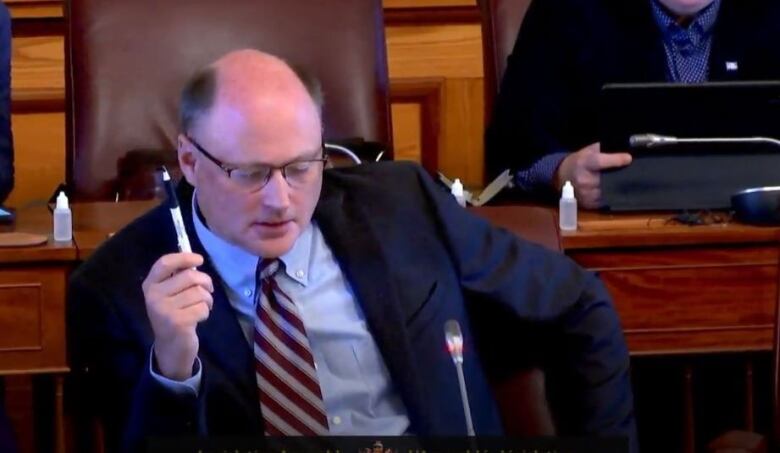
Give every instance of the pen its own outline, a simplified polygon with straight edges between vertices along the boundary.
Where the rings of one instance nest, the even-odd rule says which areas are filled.
[[[179,204],[171,178],[166,168],[162,166],[163,182],[167,196],[167,201],[176,232],[179,251],[181,252],[190,253],[192,252],[189,240],[184,225]]]

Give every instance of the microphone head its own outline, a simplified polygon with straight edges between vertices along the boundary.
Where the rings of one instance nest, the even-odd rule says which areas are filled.
[[[460,326],[457,320],[451,319],[446,322],[444,326],[445,338],[448,350],[453,359],[457,363],[462,363],[463,359],[463,338]]]
[[[656,134],[637,134],[630,136],[629,141],[630,146],[636,148],[650,148],[656,146],[670,145],[676,143],[677,138],[669,136],[664,136]]]

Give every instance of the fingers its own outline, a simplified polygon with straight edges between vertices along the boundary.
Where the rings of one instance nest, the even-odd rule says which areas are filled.
[[[183,310],[198,304],[204,303],[209,310],[213,307],[213,298],[212,294],[201,286],[193,286],[168,298],[163,303],[167,304],[168,308],[172,310],[178,309]]]
[[[204,262],[202,256],[196,254],[182,253],[164,255],[155,262],[142,285],[143,290],[148,307],[153,309],[153,311],[161,313],[184,309],[202,303],[208,309],[213,308],[213,296],[214,286],[210,276],[192,268]]]
[[[155,262],[147,276],[147,280],[149,284],[158,283],[168,278],[173,274],[185,269],[199,266],[203,264],[203,256],[193,253],[174,253],[165,255],[160,258]]]
[[[596,162],[599,170],[623,167],[629,165],[632,161],[632,156],[627,153],[600,153],[596,155]]]
[[[156,286],[157,290],[163,294],[168,295],[174,295],[194,286],[198,286],[211,293],[214,289],[212,280],[209,275],[191,268],[187,268],[160,282]]]
[[[210,305],[200,302],[198,302],[183,309],[181,315],[184,319],[188,318],[188,323],[192,324],[196,324],[204,321],[208,319],[211,310]]]

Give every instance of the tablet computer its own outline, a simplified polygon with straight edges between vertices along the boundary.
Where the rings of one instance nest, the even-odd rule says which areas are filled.
[[[626,168],[604,171],[601,178],[602,198],[605,209],[617,211],[646,210],[693,210],[729,208],[731,195],[746,188],[780,185],[780,147],[766,144],[690,144],[645,148],[630,148],[630,137],[639,134],[655,134],[686,138],[730,138],[759,136],[780,138],[780,82],[770,81],[722,82],[699,84],[610,84],[603,87],[600,98],[600,137],[602,152],[631,152],[633,163]]]

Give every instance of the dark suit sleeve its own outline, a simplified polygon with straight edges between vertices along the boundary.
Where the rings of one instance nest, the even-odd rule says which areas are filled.
[[[575,45],[582,37],[577,35],[577,13],[568,0],[562,0],[532,1],[509,59],[486,134],[486,172],[490,180],[507,168],[517,171],[527,169],[543,156],[558,152],[570,152],[567,127],[578,118],[572,118],[572,104],[576,96]]]
[[[481,356],[485,347],[509,351],[536,350],[541,357],[548,380],[548,397],[551,401],[558,431],[564,435],[617,435],[628,436],[636,452],[636,434],[629,371],[629,356],[619,319],[605,288],[598,278],[563,255],[519,239],[511,233],[494,227],[457,205],[452,197],[420,170],[418,175],[457,269],[458,275],[469,304],[498,304],[512,321],[503,320],[505,329],[492,335],[493,344],[479,346]],[[468,306],[471,316],[491,308],[491,306]],[[492,323],[487,329],[497,330]]]
[[[9,13],[4,3],[0,3],[0,204],[7,198],[14,186],[14,159],[13,142],[11,126],[11,77],[10,73],[12,48],[11,47],[11,22]]]
[[[191,436],[202,434],[200,419],[202,399],[191,395],[177,395],[165,389],[150,373],[150,349],[133,337],[131,321],[119,317],[113,304],[118,303],[95,289],[92,278],[73,278],[69,285],[68,304],[69,346],[76,390],[82,409],[100,417],[104,424],[108,451],[139,452],[149,437],[168,437]],[[203,389],[206,380],[205,375],[201,384]]]

